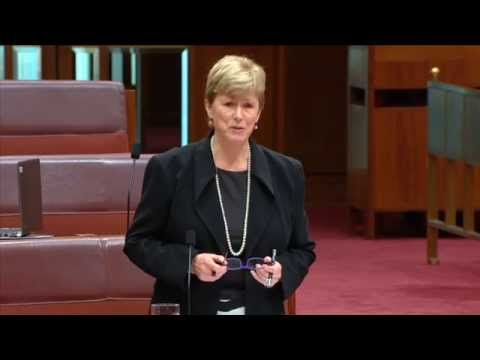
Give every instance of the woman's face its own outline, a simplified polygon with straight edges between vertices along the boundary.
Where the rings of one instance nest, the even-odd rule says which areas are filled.
[[[208,116],[213,120],[213,126],[215,130],[215,136],[229,142],[241,144],[247,142],[254,129],[255,125],[259,118],[261,112],[259,100],[255,93],[251,92],[246,94],[220,94],[216,96],[211,104],[205,99],[205,105]]]

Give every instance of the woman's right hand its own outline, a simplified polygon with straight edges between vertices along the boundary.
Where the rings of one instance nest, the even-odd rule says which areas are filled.
[[[209,282],[213,282],[221,278],[227,271],[226,260],[224,256],[210,253],[200,253],[195,256],[192,262],[192,266],[193,272],[201,281]]]

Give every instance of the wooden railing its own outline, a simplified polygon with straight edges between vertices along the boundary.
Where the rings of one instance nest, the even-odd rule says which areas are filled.
[[[428,135],[428,213],[427,236],[427,263],[432,264],[439,264],[438,249],[438,235],[440,230],[463,237],[480,239],[480,233],[475,231],[475,219],[474,215],[475,203],[475,173],[480,161],[480,90],[434,81],[430,81],[428,85],[429,128]],[[459,209],[463,210],[463,223],[460,227],[457,223],[457,213]],[[439,212],[440,201],[445,206],[445,220],[440,219]],[[461,173],[463,173],[463,184],[459,183]],[[444,186],[440,187],[440,181],[444,181]]]

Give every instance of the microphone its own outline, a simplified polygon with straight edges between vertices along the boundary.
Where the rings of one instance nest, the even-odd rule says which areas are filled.
[[[188,247],[188,266],[187,289],[187,315],[191,315],[191,283],[192,261],[192,249],[195,245],[196,239],[196,234],[194,230],[190,230],[186,231],[186,241],[185,241]]]
[[[126,231],[128,232],[128,230],[130,226],[130,202],[131,192],[133,188],[134,180],[135,168],[136,160],[140,158],[141,150],[141,144],[139,143],[135,143],[132,147],[131,157],[133,160],[133,164],[130,183],[128,190],[127,199],[127,227]]]

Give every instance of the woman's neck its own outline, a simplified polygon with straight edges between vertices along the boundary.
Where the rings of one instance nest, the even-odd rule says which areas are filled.
[[[236,144],[226,143],[219,139],[215,136],[213,136],[212,148],[213,156],[216,167],[224,170],[233,171],[242,171],[247,170],[248,158],[248,141],[242,144]]]

